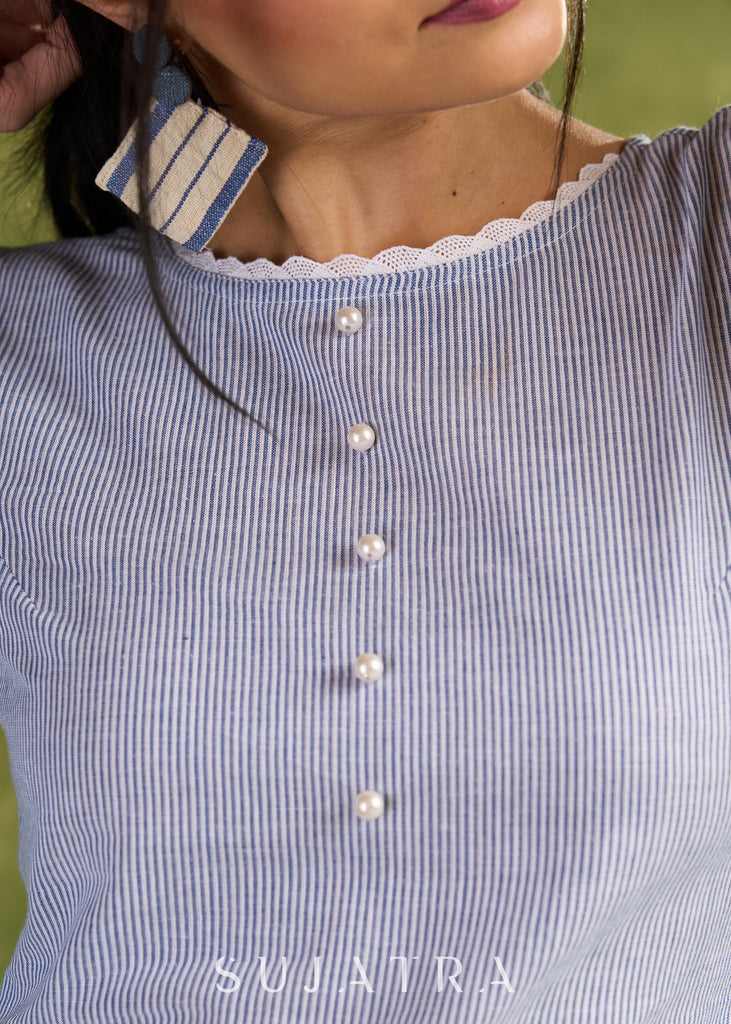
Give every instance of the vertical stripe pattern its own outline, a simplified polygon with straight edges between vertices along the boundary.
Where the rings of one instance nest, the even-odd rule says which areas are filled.
[[[409,272],[322,279],[243,281],[192,268],[159,242],[160,274],[182,335],[199,367],[272,432],[269,436],[204,389],[171,345],[152,302],[132,231],[0,254],[0,721],[6,733],[21,817],[19,861],[29,894],[29,915],[0,990],[0,1024],[193,1024],[358,1022],[362,1024],[720,1024],[731,1012],[731,112],[726,106],[701,127],[634,137],[602,178],[551,218],[488,250]],[[385,812],[373,821],[357,817],[356,796],[367,789],[384,794]],[[367,532],[383,536],[387,553],[373,565],[357,557],[357,540]],[[378,652],[386,669],[375,683],[356,678],[355,659]],[[346,443],[351,425],[371,423],[377,442],[363,453]],[[362,312],[363,327],[348,337],[337,328],[337,313],[350,305]]]

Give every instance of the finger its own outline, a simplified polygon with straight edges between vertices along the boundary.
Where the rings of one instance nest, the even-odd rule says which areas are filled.
[[[24,127],[49,103],[63,92],[81,74],[81,66],[72,44],[65,22],[60,18],[53,23],[46,39],[32,47],[19,59],[4,66],[0,80],[0,132],[16,131]]]

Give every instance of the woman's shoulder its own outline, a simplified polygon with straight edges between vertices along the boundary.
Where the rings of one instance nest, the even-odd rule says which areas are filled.
[[[625,186],[650,198],[654,196],[682,205],[687,214],[695,204],[699,213],[708,213],[708,200],[731,211],[731,104],[717,109],[701,126],[676,125],[661,132],[653,138],[646,135],[633,135],[626,143],[623,163],[626,169]]]
[[[617,153],[616,159],[585,200],[582,209],[587,213],[586,230],[591,231],[621,233],[627,245],[649,245],[651,251],[674,253],[680,258],[714,263],[724,258],[731,245],[731,104],[719,108],[700,126],[678,124],[655,135],[636,134],[619,143],[612,137],[605,139],[587,134],[587,145],[597,145],[596,156],[579,158],[597,164],[603,153]],[[722,269],[728,283],[728,269]]]
[[[105,348],[123,324],[132,318],[150,301],[150,292],[135,230],[124,228],[107,235],[59,240],[15,248],[0,248],[0,373],[6,379],[41,363],[58,360],[59,354],[80,351],[91,346]]]
[[[652,140],[640,136],[646,143],[647,156],[658,162],[664,162],[672,172],[680,171],[686,175],[691,175],[706,171],[728,177],[731,164],[731,104],[719,108],[700,126],[677,125],[662,132]]]
[[[109,234],[44,242],[17,248],[0,247],[0,290],[17,286],[18,280],[22,278],[26,295],[48,294],[48,289],[89,285],[100,279],[108,279],[109,275],[129,273],[139,262],[135,232],[130,228],[122,228]]]
[[[681,124],[669,128],[652,137],[645,134],[635,134],[625,138],[609,133],[572,117],[566,152],[564,180],[573,181],[584,167],[590,164],[601,164],[608,153],[623,157],[620,167],[625,169],[625,180],[642,175],[645,170],[652,172],[654,186],[659,192],[669,188],[682,177],[706,181],[709,175],[728,180],[731,175],[731,104],[717,108],[700,127]]]
[[[655,185],[660,190],[672,187],[671,180],[679,174],[703,177],[708,170],[723,176],[729,174],[731,143],[731,104],[717,108],[700,126],[677,124],[652,137],[645,134],[635,134],[625,138],[574,117],[570,117],[567,128],[560,184],[577,182],[586,167],[603,164],[608,155],[623,157],[618,170],[612,177],[626,180],[641,172],[645,165],[655,168]],[[535,100],[536,138],[540,140],[540,148],[553,161],[555,145],[561,130],[561,110]],[[541,188],[540,183],[547,178],[546,168],[541,167],[531,187],[535,193]]]
[[[728,266],[731,253],[731,104],[715,111],[700,127],[679,125],[662,132],[653,139],[642,137],[636,138],[623,182],[625,207],[634,209],[647,224],[647,233],[670,238],[673,245],[668,249],[689,266],[694,263],[704,264],[704,284],[714,292],[714,303],[721,294],[731,296],[731,273]]]
[[[58,240],[15,248],[0,248],[0,342],[5,353],[17,343],[22,346],[32,340],[34,346],[46,340],[50,342],[84,331],[85,325],[102,324],[108,329],[124,315],[125,307],[134,308],[149,290],[136,232],[130,228],[123,228],[106,235]]]

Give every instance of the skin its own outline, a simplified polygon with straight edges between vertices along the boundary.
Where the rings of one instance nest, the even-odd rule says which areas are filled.
[[[325,262],[344,252],[370,257],[395,244],[425,247],[450,234],[475,235],[490,219],[520,216],[531,203],[553,197],[550,187],[560,112],[531,96],[524,88],[542,75],[560,56],[566,37],[566,0],[526,0],[497,19],[460,26],[424,24],[426,19],[445,7],[447,0],[202,0],[172,0],[167,31],[194,63],[225,116],[267,144],[270,151],[209,246],[217,256],[265,257],[278,264],[294,254]],[[582,166],[623,148],[624,140],[573,120],[561,181],[575,181]],[[145,19],[130,0],[83,0],[88,5],[126,27],[136,28]]]
[[[71,46],[65,24],[60,19],[48,26],[43,24],[47,14],[42,0],[3,0],[0,4],[0,133],[20,130],[28,124],[33,117],[73,82],[82,71]]]

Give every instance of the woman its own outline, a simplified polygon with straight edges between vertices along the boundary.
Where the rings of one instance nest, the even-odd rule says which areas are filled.
[[[726,1020],[731,1006],[731,458],[731,108],[722,108],[703,127],[619,140],[545,103],[537,83],[571,36],[567,98],[577,73],[584,10],[559,1],[407,0],[179,0],[142,10],[126,0],[55,5],[53,27],[31,7],[8,55],[3,126],[15,128],[62,88],[46,131],[46,184],[64,241],[0,255],[0,707],[21,815],[19,862],[29,894],[28,917],[0,993],[0,1021],[108,1022],[318,1021],[595,1022],[605,1024]],[[240,146],[228,170],[196,137],[209,124]]]

